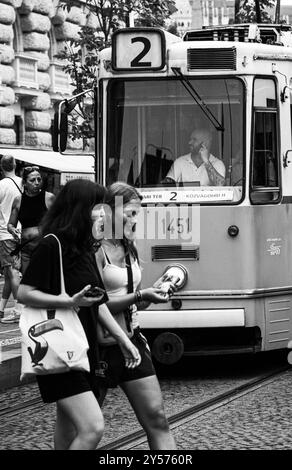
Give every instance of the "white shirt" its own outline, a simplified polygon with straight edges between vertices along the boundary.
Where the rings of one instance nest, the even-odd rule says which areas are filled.
[[[15,182],[22,190],[22,178],[15,176],[11,178],[16,182],[11,181],[9,178],[5,177],[0,181],[0,241],[9,239],[13,239],[13,237],[7,230],[7,225],[9,220],[14,199],[21,194],[16,185],[15,186]]]
[[[178,157],[174,162],[167,175],[167,177],[172,178],[176,182],[200,182],[200,186],[209,186],[211,185],[206,168],[204,162],[198,167],[196,166],[191,157],[191,153]],[[225,166],[222,161],[211,154],[209,160],[212,165],[219,174],[223,177],[225,177]]]

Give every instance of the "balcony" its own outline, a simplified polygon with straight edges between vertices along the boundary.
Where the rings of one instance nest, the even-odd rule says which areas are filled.
[[[15,59],[13,64],[15,72],[15,79],[14,86],[18,88],[28,88],[36,90],[38,89],[37,70],[37,65],[38,59],[28,56],[22,53],[15,53]]]
[[[71,94],[70,78],[68,74],[65,73],[63,69],[64,65],[62,63],[58,62],[51,62],[50,68],[49,73],[50,71],[51,85],[49,90],[51,93],[58,94],[67,95]]]

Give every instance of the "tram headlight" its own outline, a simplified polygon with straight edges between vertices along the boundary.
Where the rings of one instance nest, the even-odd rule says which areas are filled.
[[[185,285],[187,281],[188,275],[186,268],[182,265],[178,264],[173,264],[168,266],[167,266],[162,276],[155,282],[154,287],[161,288],[165,285],[165,286],[170,282],[176,285],[177,289],[178,290],[182,289]]]

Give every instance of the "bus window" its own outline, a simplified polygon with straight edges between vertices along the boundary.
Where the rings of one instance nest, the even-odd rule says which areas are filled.
[[[255,203],[260,203],[276,201],[279,195],[279,170],[277,144],[277,122],[278,116],[276,104],[276,95],[275,84],[273,80],[263,79],[256,79],[254,85],[254,129],[253,142],[252,165],[252,185],[251,200]]]
[[[108,92],[109,99],[108,112],[108,125],[106,165],[106,181],[110,183],[120,179],[141,189],[154,188],[161,191],[170,186],[187,188],[191,191],[200,191],[200,187],[213,186],[229,187],[228,202],[238,202],[242,195],[243,167],[243,153],[244,91],[243,84],[238,78],[220,78],[215,79],[201,78],[193,78],[189,80],[204,104],[200,106],[185,88],[180,79],[140,79],[112,80]],[[208,157],[216,171],[210,176],[202,161],[195,161],[190,142],[192,140],[199,140],[198,144],[208,145]],[[208,118],[203,109],[204,105],[222,127],[219,131]],[[172,169],[182,166],[184,159],[195,171],[184,170],[180,173]],[[222,201],[221,192],[217,190],[218,202]],[[169,181],[171,174],[179,175]],[[198,130],[202,132],[194,136]]]

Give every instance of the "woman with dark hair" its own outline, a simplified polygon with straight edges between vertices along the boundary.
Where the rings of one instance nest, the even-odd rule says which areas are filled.
[[[105,188],[90,181],[76,179],[67,183],[62,189],[44,218],[41,230],[42,235],[55,234],[61,242],[66,295],[60,294],[59,249],[58,244],[53,235],[42,238],[35,250],[19,287],[18,297],[21,302],[32,307],[43,307],[47,308],[70,307],[79,308],[78,314],[86,334],[89,346],[88,356],[90,367],[90,373],[74,370],[65,373],[37,376],[40,393],[45,403],[57,402],[57,417],[54,437],[55,449],[95,449],[102,435],[103,429],[103,417],[98,403],[99,395],[99,379],[97,375],[100,369],[97,339],[97,320],[107,328],[116,339],[121,349],[126,368],[133,368],[141,361],[137,350],[113,318],[105,303],[108,299],[106,294],[90,297],[86,296],[91,287],[104,287],[97,268],[94,254],[97,237],[102,237],[103,212],[99,206],[104,200]]]
[[[18,249],[21,253],[21,272],[24,273],[30,260],[31,255],[37,244],[39,239],[39,226],[42,218],[51,205],[55,197],[52,193],[46,191],[42,188],[43,180],[38,166],[26,166],[23,170],[23,194],[18,196],[14,201],[12,206],[11,213],[7,228],[17,242],[21,241]],[[18,220],[22,225],[21,235],[17,228]]]
[[[141,208],[141,196],[135,188],[121,182],[116,182],[108,188],[106,202],[110,211],[109,218],[111,225],[111,238],[103,239],[101,246],[96,255],[98,266],[109,298],[107,305],[113,315],[120,316],[121,312],[125,312],[125,324],[130,322],[130,328],[133,332],[132,341],[139,351],[141,356],[141,364],[133,370],[127,370],[123,365],[122,356],[117,345],[111,345],[100,339],[100,353],[102,360],[108,364],[103,382],[103,399],[106,393],[107,387],[113,387],[119,385],[127,396],[134,410],[138,420],[146,432],[150,449],[175,449],[175,442],[170,432],[168,422],[165,415],[160,387],[151,359],[151,353],[146,338],[140,333],[137,308],[145,308],[152,302],[156,303],[167,302],[170,297],[162,290],[152,287],[140,290],[141,273],[135,241],[135,236],[137,216]],[[175,285],[170,285],[171,291],[175,289]],[[132,285],[129,290],[129,281]]]

